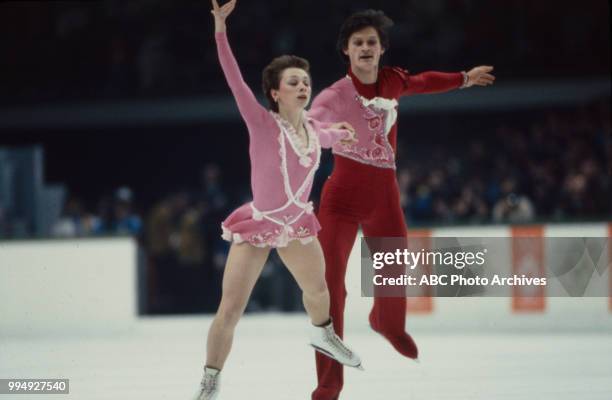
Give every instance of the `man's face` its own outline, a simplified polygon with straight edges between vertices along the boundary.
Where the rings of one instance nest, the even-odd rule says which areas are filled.
[[[363,72],[370,72],[377,69],[381,55],[385,53],[382,47],[378,33],[374,27],[367,27],[359,31],[354,32],[349,38],[348,43],[348,47],[344,49],[344,54],[349,57],[352,69],[360,70]]]

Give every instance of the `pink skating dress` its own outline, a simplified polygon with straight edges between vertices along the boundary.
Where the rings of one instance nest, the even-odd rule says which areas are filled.
[[[224,73],[248,129],[250,140],[249,152],[251,165],[251,185],[253,196],[253,201],[243,205],[231,213],[222,223],[223,239],[237,243],[247,242],[256,247],[285,247],[292,240],[300,240],[303,244],[312,241],[321,227],[313,212],[313,205],[308,199],[311,191],[314,175],[319,165],[321,151],[321,147],[329,148],[348,134],[345,130],[331,129],[329,123],[322,123],[311,118],[304,112],[303,119],[308,137],[308,146],[301,145],[294,128],[277,113],[267,110],[259,104],[254,95],[242,78],[238,65],[231,50],[225,33],[215,33],[219,59]]]

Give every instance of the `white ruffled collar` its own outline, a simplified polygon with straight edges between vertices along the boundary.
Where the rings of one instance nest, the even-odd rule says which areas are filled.
[[[285,119],[278,113],[270,110],[270,113],[285,134],[292,148],[300,160],[300,164],[305,167],[310,167],[312,164],[312,159],[308,156],[316,149],[316,134],[312,128],[311,123],[306,111],[303,111],[302,118],[302,122],[304,125],[308,140],[308,145],[305,144],[291,123]]]

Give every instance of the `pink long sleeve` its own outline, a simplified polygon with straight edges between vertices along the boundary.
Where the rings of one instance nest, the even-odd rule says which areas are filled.
[[[318,126],[315,126],[318,133],[320,143],[322,148],[330,148],[339,141],[347,137],[347,131],[343,129],[333,129],[329,127],[338,121],[337,119],[339,114],[335,108],[341,106],[341,102],[336,92],[328,88],[319,94],[315,99],[310,110],[308,112],[309,117],[317,121]]]
[[[215,35],[219,60],[226,79],[237,103],[240,112],[248,127],[256,126],[261,123],[268,113],[263,106],[261,106],[248,86],[244,81],[238,65],[229,45],[226,32],[217,32]]]
[[[347,131],[343,129],[323,128],[322,127],[318,129],[317,128],[319,141],[322,148],[331,148],[335,144],[341,140],[347,137]]]
[[[341,98],[336,91],[331,88],[327,88],[320,93],[314,100],[308,114],[313,118],[319,121],[324,122],[333,123],[338,122],[337,120],[338,116],[343,114],[339,109],[343,103]]]

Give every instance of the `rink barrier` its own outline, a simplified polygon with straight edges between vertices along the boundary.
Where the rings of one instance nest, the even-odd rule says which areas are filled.
[[[56,333],[64,335],[73,333],[123,331],[137,319],[137,245],[132,237],[116,238],[7,241],[0,241],[0,335],[48,335]]]
[[[130,238],[78,239],[36,241],[0,241],[0,336],[8,334],[45,334],[90,331],[94,332],[123,330],[137,320],[137,278],[136,243]],[[612,332],[612,278],[608,267],[601,283],[608,286],[609,294],[607,302],[605,297],[575,298],[546,298],[545,309],[535,313],[514,311],[512,304],[512,296],[496,298],[433,298],[425,296],[410,304],[408,324],[414,328],[439,332],[447,330],[539,330],[561,332],[571,330]],[[367,328],[367,318],[373,299],[360,297],[360,248],[358,239],[351,255],[347,278],[348,297],[345,318],[346,326],[357,325]],[[612,237],[612,223],[589,224],[556,224],[542,226],[542,241],[549,237]],[[442,237],[511,237],[511,227],[504,226],[436,228],[411,234],[427,238]],[[507,260],[499,260],[509,270],[513,266],[509,239]],[[612,258],[612,248],[608,245],[608,263]]]

